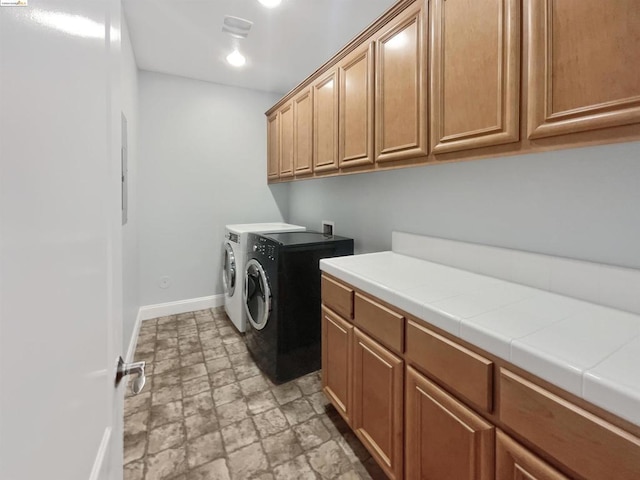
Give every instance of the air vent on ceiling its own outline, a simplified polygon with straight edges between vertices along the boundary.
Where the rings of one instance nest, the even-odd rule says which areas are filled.
[[[239,38],[245,38],[247,37],[252,26],[253,22],[237,17],[227,15],[224,19],[222,31],[229,34],[234,37]]]

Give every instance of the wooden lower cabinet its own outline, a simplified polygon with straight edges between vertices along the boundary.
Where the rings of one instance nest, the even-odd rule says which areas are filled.
[[[412,368],[407,366],[405,405],[406,438],[405,457],[406,479],[494,480],[494,449],[495,427],[429,380]]]
[[[506,435],[506,434],[499,430],[496,433],[496,480],[569,480],[568,478],[547,464],[525,448]]]
[[[390,479],[399,480],[403,478],[403,360],[392,353],[355,327],[354,331],[353,394],[353,405],[351,418],[353,430],[374,457]]]
[[[353,327],[350,323],[344,320],[323,305],[322,310],[322,381],[323,391],[348,424],[351,424],[352,365]]]

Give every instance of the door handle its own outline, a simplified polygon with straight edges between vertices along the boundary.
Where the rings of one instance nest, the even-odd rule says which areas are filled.
[[[136,374],[137,376],[132,383],[132,390],[135,395],[141,392],[146,382],[145,369],[146,362],[142,361],[129,363],[125,363],[121,355],[118,360],[115,384],[118,385],[124,376],[132,374]]]

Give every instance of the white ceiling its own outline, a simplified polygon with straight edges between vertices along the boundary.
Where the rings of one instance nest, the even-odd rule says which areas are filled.
[[[393,4],[397,0],[283,0],[279,7],[267,9],[256,0],[123,0],[125,13],[139,69],[177,75],[200,80],[279,93],[287,92],[315,70]],[[237,16],[254,22],[248,37],[238,41],[240,50],[247,57],[247,65],[238,69],[227,64],[224,57],[233,50],[234,39],[221,31],[225,14]]]

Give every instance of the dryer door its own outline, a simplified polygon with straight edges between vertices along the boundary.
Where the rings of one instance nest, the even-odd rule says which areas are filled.
[[[235,257],[232,247],[229,243],[225,243],[222,277],[224,293],[229,296],[233,296],[236,284],[236,275],[237,271]]]
[[[251,259],[247,263],[245,271],[244,298],[245,309],[250,323],[256,330],[261,330],[266,326],[271,308],[271,294],[267,278],[264,270],[261,264],[255,259]]]

